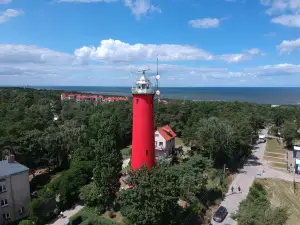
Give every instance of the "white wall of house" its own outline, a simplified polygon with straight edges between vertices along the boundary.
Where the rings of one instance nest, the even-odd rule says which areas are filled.
[[[159,156],[167,156],[171,154],[173,149],[174,149],[175,145],[175,138],[172,139],[168,141],[165,140],[161,134],[157,131],[155,133],[155,143],[156,155]]]
[[[28,171],[25,171],[11,176],[0,178],[1,182],[0,183],[5,185],[6,187],[6,191],[2,193],[0,193],[0,199],[7,199],[8,205],[4,207],[0,207],[0,223],[1,225],[4,221],[2,215],[2,214],[7,213],[9,213],[10,217],[10,222],[20,219],[28,215],[28,210],[27,206],[30,201],[30,188],[29,181],[28,177],[29,177]],[[20,211],[23,206],[25,211],[21,213]]]
[[[162,136],[157,130],[155,133],[155,148],[158,149],[162,149],[160,148],[165,149],[166,147],[166,142],[164,138]]]

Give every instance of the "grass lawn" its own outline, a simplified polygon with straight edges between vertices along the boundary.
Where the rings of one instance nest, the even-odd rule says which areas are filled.
[[[296,189],[294,194],[293,190],[293,186],[292,182],[289,182],[277,179],[256,179],[256,182],[260,183],[265,186],[266,189],[268,193],[268,196],[273,207],[274,206],[282,206],[288,208],[289,218],[287,222],[286,225],[294,225],[299,224],[300,218],[300,184],[296,184]]]
[[[121,154],[122,152],[123,159],[130,158],[131,152],[131,147],[132,149],[131,145],[129,146],[128,146],[125,148],[121,149]]]
[[[275,152],[265,152],[265,156],[277,157],[285,159],[286,158],[286,154],[284,153],[280,153],[276,154]]]
[[[280,163],[276,162],[278,163],[275,162],[270,164],[272,165],[270,166],[281,168],[287,169],[287,163]]]
[[[176,148],[178,146],[183,146],[184,145],[181,139],[182,138],[176,137],[175,138],[175,144]]]
[[[282,163],[286,163],[288,162],[284,159],[280,159],[271,157],[264,157],[264,159],[269,161]]]
[[[285,150],[283,145],[281,145],[281,143],[276,139],[271,139],[267,140],[266,150],[269,151],[279,150],[286,151],[286,148]]]
[[[93,208],[89,208],[85,207],[83,209],[74,215],[70,218],[71,223],[72,225],[73,221],[80,217],[82,220],[83,221],[79,224],[86,224],[113,225],[118,225],[123,223],[123,218],[119,212],[115,213],[109,212],[104,213],[103,215],[99,215],[95,213]]]
[[[270,150],[272,149],[268,150],[266,150],[266,153],[277,153],[286,154],[287,150],[288,149],[277,149],[273,148],[275,149]]]

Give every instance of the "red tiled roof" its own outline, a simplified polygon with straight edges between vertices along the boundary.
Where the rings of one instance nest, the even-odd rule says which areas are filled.
[[[93,98],[95,99],[99,98],[103,98],[103,96],[99,95],[90,95],[74,94],[63,93],[61,94],[62,98],[75,97],[77,99]]]
[[[169,125],[164,125],[166,126],[160,127],[157,129],[158,131],[166,141],[168,141],[176,137],[176,135],[172,129],[171,129]]]

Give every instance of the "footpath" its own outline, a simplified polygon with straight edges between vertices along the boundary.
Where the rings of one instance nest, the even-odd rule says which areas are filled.
[[[261,143],[256,145],[252,151],[252,157],[248,159],[243,169],[240,170],[239,174],[237,174],[232,183],[227,193],[225,198],[222,202],[221,205],[227,208],[228,214],[225,219],[222,223],[217,223],[212,220],[212,225],[237,225],[237,222],[230,217],[231,214],[237,212],[240,202],[246,198],[250,188],[256,176],[262,172],[262,167],[264,152],[266,147],[266,143]],[[261,132],[263,134],[268,134],[266,129]],[[238,185],[241,189],[241,193],[238,193]],[[234,187],[234,191],[232,194],[231,189],[232,185]]]
[[[69,218],[74,215],[82,209],[84,207],[81,205],[77,205],[76,207],[69,210],[67,210],[63,212],[64,218],[59,218],[52,223],[46,224],[49,225],[65,225]]]

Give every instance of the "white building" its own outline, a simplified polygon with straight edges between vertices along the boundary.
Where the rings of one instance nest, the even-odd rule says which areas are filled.
[[[28,168],[20,164],[14,160],[14,156],[9,156],[7,160],[0,161],[0,215],[0,224],[7,224],[25,217],[28,216],[28,211],[27,207],[30,200],[29,170]]]
[[[155,133],[155,142],[156,156],[159,157],[165,157],[173,153],[175,148],[175,139],[176,135],[169,125],[166,125],[166,126],[158,128],[156,132]]]

